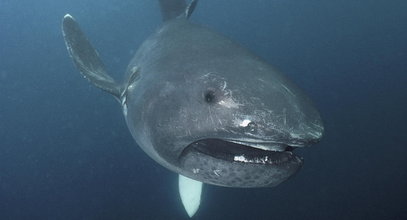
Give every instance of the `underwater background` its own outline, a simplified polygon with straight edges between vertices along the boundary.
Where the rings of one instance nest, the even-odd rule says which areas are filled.
[[[274,188],[240,189],[204,185],[201,208],[193,219],[407,219],[407,0],[343,0],[339,1],[307,0],[201,0],[190,20],[208,26],[240,43],[279,69],[306,91],[314,101],[324,120],[326,133],[319,145],[295,151],[306,159],[302,170],[288,181]],[[67,12],[74,16],[103,59],[108,69],[116,79],[120,80],[128,63],[138,47],[161,23],[157,0],[37,0],[0,0],[0,219],[188,219],[178,195],[177,175],[160,166],[138,148],[127,129],[119,104],[109,95],[98,90],[80,75],[67,54],[61,31],[61,19]]]

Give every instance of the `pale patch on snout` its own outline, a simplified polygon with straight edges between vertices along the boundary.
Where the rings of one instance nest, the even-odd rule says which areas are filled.
[[[251,123],[251,120],[247,119],[243,120],[239,125],[241,127],[246,127],[250,124],[248,123]]]

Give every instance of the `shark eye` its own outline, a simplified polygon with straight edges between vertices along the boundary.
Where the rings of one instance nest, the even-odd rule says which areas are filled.
[[[216,102],[216,98],[215,91],[212,89],[208,89],[204,94],[205,103],[206,102],[210,104],[214,103]]]

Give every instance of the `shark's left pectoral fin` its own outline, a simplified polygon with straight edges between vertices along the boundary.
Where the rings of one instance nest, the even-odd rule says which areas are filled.
[[[182,202],[185,209],[190,218],[191,217],[197,212],[197,211],[199,207],[201,198],[202,190],[203,183],[189,178],[181,175],[179,175],[179,191]]]
[[[86,37],[75,20],[71,15],[68,14],[64,16],[62,25],[63,35],[68,51],[77,68],[79,69],[83,76],[96,86],[101,89],[111,94],[119,99],[121,94],[121,89],[119,85],[110,77],[105,69],[104,65],[96,51]]]

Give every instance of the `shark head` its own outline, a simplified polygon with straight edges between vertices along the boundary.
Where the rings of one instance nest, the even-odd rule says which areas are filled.
[[[318,142],[322,136],[324,128],[319,114],[307,96],[289,80],[259,58],[226,39],[204,28],[191,26],[181,20],[172,23],[168,23],[142,46],[139,53],[129,67],[129,71],[137,69],[137,80],[130,85],[126,95],[125,113],[130,130],[137,142],[152,158],[169,169],[187,177],[210,184],[233,187],[259,187],[274,186],[284,181],[297,172],[303,163],[302,158],[292,153],[295,148],[306,147]],[[160,48],[160,57],[149,58],[149,63],[160,64],[157,66],[138,62],[144,56]],[[174,40],[182,36],[186,36],[181,43]],[[173,49],[163,45],[175,45]],[[164,55],[168,51],[171,56]],[[195,42],[207,42],[201,44]]]
[[[127,110],[129,126],[133,132],[137,141],[141,136],[145,142],[141,142],[139,146],[149,146],[143,149],[158,162],[170,169],[180,174],[205,183],[234,187],[250,187],[273,186],[280,183],[297,172],[302,165],[302,159],[293,153],[294,148],[309,146],[319,141],[323,133],[323,126],[320,116],[307,97],[296,87],[287,81],[274,78],[275,72],[259,71],[252,71],[243,76],[232,76],[243,69],[235,66],[236,70],[223,74],[219,71],[201,75],[197,74],[182,80],[175,79],[167,80],[150,87],[143,95],[144,102],[142,112],[143,117],[132,117],[131,111]],[[134,130],[132,124],[140,124],[140,131]],[[131,103],[132,98],[130,94],[127,103]]]

